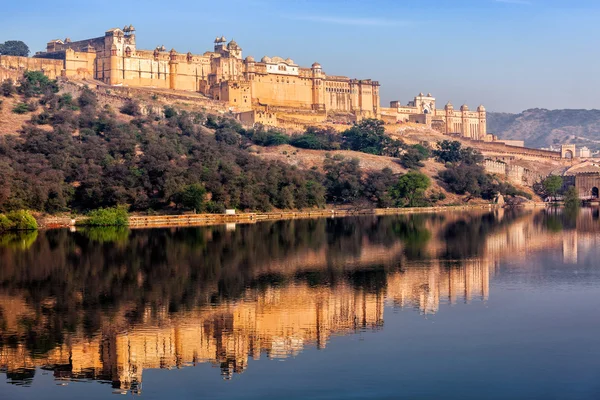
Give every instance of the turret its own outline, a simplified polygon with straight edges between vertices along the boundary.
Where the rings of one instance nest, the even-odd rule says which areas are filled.
[[[177,58],[177,54],[174,48],[169,53],[169,67],[170,89],[171,89],[175,90],[176,88],[178,63]]]
[[[321,66],[318,62],[314,62],[311,67],[313,79],[313,85],[312,89],[313,93],[313,109],[320,110],[325,110],[325,97],[324,93],[325,91],[323,83],[323,74]]]

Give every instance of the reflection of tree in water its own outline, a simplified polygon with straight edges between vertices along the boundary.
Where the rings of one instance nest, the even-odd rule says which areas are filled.
[[[311,286],[335,286],[342,283],[370,293],[381,293],[387,286],[387,272],[402,265],[402,257],[412,260],[429,258],[426,249],[433,237],[431,227],[440,227],[448,217],[440,215],[400,215],[396,216],[294,220],[237,225],[233,231],[223,226],[192,228],[137,230],[90,230],[74,233],[63,230],[43,231],[26,253],[10,247],[0,248],[0,286],[6,291],[21,291],[36,314],[25,322],[31,334],[24,340],[27,348],[40,354],[62,342],[64,332],[74,331],[80,325],[89,338],[101,330],[104,319],[117,309],[126,308],[125,318],[130,324],[141,320],[148,312],[157,313],[164,308],[172,312],[237,298],[248,288],[262,290],[304,281]],[[462,217],[444,228],[442,236],[447,242],[446,257],[460,258],[479,254],[485,236],[498,223],[492,214]],[[360,256],[366,246],[378,245],[387,250],[399,244],[401,252],[390,266],[377,263],[348,266],[347,259]],[[307,260],[312,258],[317,264],[286,269],[291,260]],[[506,215],[501,224],[510,224],[511,218]]]
[[[492,212],[481,215],[472,215],[466,214],[461,218],[447,225],[442,231],[440,237],[445,245],[445,251],[440,258],[455,260],[476,257],[483,255],[486,238],[492,233],[504,229],[515,221],[521,214],[518,210],[503,210],[503,218],[499,218],[497,213]]]
[[[17,250],[27,250],[34,243],[38,236],[38,231],[25,231],[21,232],[10,232],[0,233],[0,247],[11,248]]]

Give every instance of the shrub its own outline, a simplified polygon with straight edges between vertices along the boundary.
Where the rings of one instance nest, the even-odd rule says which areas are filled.
[[[0,232],[3,232],[9,230],[11,226],[11,223],[9,219],[5,215],[1,214],[0,215]]]
[[[84,225],[93,226],[124,226],[128,225],[128,213],[125,207],[117,206],[118,207],[107,208],[103,208],[91,211],[88,215],[88,219],[84,223]]]
[[[23,210],[18,211],[14,211],[7,214],[6,217],[10,223],[9,230],[37,230],[38,226],[37,222],[30,212]]]
[[[120,112],[127,115],[134,116],[139,116],[141,115],[140,108],[139,104],[135,101],[134,100],[128,99],[123,105],[120,109]]]
[[[24,114],[28,112],[29,112],[29,105],[26,103],[21,103],[23,102],[16,104],[12,110],[13,113],[18,114]]]
[[[13,79],[8,79],[4,81],[3,81],[1,85],[0,86],[0,94],[1,94],[6,97],[9,97],[16,93],[16,89],[12,80]]]

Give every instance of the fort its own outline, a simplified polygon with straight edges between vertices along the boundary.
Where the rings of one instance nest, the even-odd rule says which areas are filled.
[[[442,108],[436,107],[436,99],[430,94],[420,93],[404,105],[399,100],[391,101],[389,107],[380,107],[379,81],[369,79],[359,79],[326,74],[318,61],[308,67],[301,67],[289,58],[264,56],[259,60],[251,56],[243,58],[241,46],[234,40],[227,41],[223,36],[214,38],[212,50],[199,54],[177,52],[162,45],[150,50],[138,49],[136,41],[136,30],[132,25],[107,30],[103,36],[75,41],[69,39],[48,41],[45,51],[36,53],[33,57],[0,56],[0,81],[7,79],[17,80],[27,70],[43,71],[50,79],[62,78],[64,89],[75,93],[85,85],[94,84],[106,102],[122,102],[131,97],[137,97],[141,91],[153,91],[155,98],[183,99],[192,101],[210,111],[230,112],[245,126],[261,125],[292,131],[301,131],[311,125],[338,123],[347,125],[365,118],[377,118],[383,120],[392,132],[398,126],[420,126],[459,139],[481,151],[492,162],[499,161],[512,164],[516,160],[572,163],[579,160],[575,147],[563,146],[561,152],[525,148],[523,141],[502,140],[487,131],[486,108],[482,105],[472,110],[465,104],[456,108],[449,102]],[[530,182],[535,174],[516,167],[505,171],[506,176],[517,182]],[[143,104],[143,109],[151,110],[157,105]]]
[[[182,53],[159,46],[151,50],[137,49],[135,28],[130,25],[123,28],[108,29],[103,36],[75,41],[68,39],[48,41],[45,51],[36,53],[33,58],[0,56],[0,79],[15,78],[18,71],[29,70],[41,70],[51,78],[62,77],[76,79],[96,80],[106,85],[163,89],[196,92],[221,103],[236,113],[243,123],[295,127],[324,122],[338,113],[344,121],[352,122],[365,118],[379,118],[389,123],[411,122],[424,124],[445,134],[455,133],[467,138],[492,141],[492,136],[486,133],[486,109],[482,105],[472,112],[466,104],[455,110],[449,102],[442,111],[435,108],[435,97],[421,93],[403,107],[399,101],[392,101],[389,108],[380,107],[379,82],[371,79],[358,79],[326,74],[318,61],[308,67],[301,67],[290,58],[264,56],[259,60],[251,56],[243,58],[241,46],[234,40],[227,41],[223,36],[214,38],[213,49],[202,54]]]

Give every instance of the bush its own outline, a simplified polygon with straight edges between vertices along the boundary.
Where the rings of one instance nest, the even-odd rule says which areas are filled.
[[[107,208],[103,208],[91,211],[88,215],[88,219],[84,223],[84,225],[93,226],[124,226],[128,225],[128,213],[125,207],[119,206],[117,207]]]
[[[11,226],[11,223],[9,219],[5,215],[1,214],[0,215],[0,232],[3,232],[9,230]]]
[[[38,225],[36,220],[29,211],[21,210],[19,211],[14,211],[7,214],[6,217],[9,222],[9,226],[8,230],[38,230]]]
[[[9,97],[16,93],[16,89],[12,80],[13,79],[8,79],[4,81],[3,81],[1,85],[0,86],[0,94],[1,94],[6,97]]]
[[[12,110],[13,113],[18,114],[24,114],[28,112],[29,112],[29,105],[26,103],[17,103]]]
[[[120,112],[127,115],[134,116],[139,116],[141,115],[140,108],[139,104],[135,101],[134,100],[128,99],[123,105],[120,109]]]

